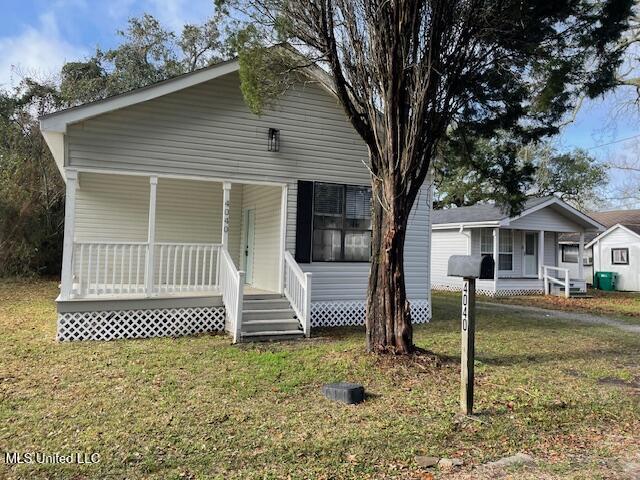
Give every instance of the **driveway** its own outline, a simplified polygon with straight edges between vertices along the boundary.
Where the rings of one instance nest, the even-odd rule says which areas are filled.
[[[537,307],[477,301],[476,304],[478,308],[485,309],[502,309],[510,311],[517,312],[531,316],[537,316],[542,315],[563,320],[595,325],[603,325],[613,327],[626,332],[640,334],[640,325],[632,325],[608,316],[547,309]]]

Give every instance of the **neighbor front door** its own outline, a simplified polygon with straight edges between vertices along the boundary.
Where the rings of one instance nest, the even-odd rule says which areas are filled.
[[[537,234],[533,232],[525,232],[524,237],[523,265],[524,270],[523,272],[525,276],[537,276],[538,272],[537,245]]]
[[[244,231],[245,233],[243,241],[244,245],[244,259],[245,281],[246,284],[253,284],[254,245],[255,233],[255,209],[244,209]]]

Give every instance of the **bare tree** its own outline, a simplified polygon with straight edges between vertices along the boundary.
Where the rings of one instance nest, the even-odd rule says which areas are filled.
[[[218,0],[218,6],[227,10],[240,23],[240,59],[249,54],[253,60],[240,65],[246,70],[265,63],[255,61],[258,50],[268,56],[269,49],[259,49],[284,39],[294,45],[300,53],[331,74],[335,92],[354,128],[367,144],[374,202],[372,250],[366,317],[368,351],[406,353],[413,351],[411,318],[404,277],[404,246],[409,214],[428,173],[439,142],[446,138],[448,130],[464,129],[472,134],[489,136],[498,127],[530,139],[557,132],[559,121],[583,90],[594,96],[613,83],[609,63],[618,59],[613,47],[626,27],[632,2],[617,0],[538,1],[426,0]],[[246,86],[246,82],[273,82],[264,75],[242,74],[244,94],[264,91],[258,86]],[[248,105],[260,106],[260,99],[248,98]]]

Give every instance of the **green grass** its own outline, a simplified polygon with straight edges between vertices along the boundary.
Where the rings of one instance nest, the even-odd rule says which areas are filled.
[[[304,342],[231,346],[224,336],[206,335],[186,338],[67,343],[55,342],[55,284],[51,282],[0,283],[0,451],[99,452],[102,461],[93,465],[0,465],[0,478],[176,478],[318,478],[420,478],[414,455],[457,456],[466,461],[456,475],[479,478],[472,466],[521,451],[535,456],[540,462],[519,472],[516,478],[610,478],[639,452],[640,408],[637,386],[640,381],[640,337],[604,327],[578,325],[534,317],[511,318],[507,313],[488,314],[484,309],[478,318],[476,384],[476,420],[457,417],[459,384],[459,336],[457,296],[434,297],[434,322],[414,328],[416,344],[437,354],[440,358],[386,359],[363,353],[363,329],[314,330],[314,339]],[[363,383],[370,395],[365,403],[354,407],[331,403],[319,393],[323,382],[346,380]],[[436,476],[454,477],[436,470]]]

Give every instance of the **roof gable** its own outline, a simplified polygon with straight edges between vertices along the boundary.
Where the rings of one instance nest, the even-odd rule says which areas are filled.
[[[206,82],[235,71],[239,69],[238,61],[234,59],[185,74],[111,97],[99,100],[45,115],[40,118],[40,127],[43,132],[50,132],[65,133],[69,124],[78,122],[106,113],[182,90],[198,84]]]
[[[599,235],[586,245],[587,249],[591,247],[596,243],[604,238],[616,230],[621,229],[627,232],[631,235],[637,237],[638,241],[640,241],[640,225],[636,224],[623,225],[621,224],[616,224],[611,227]]]
[[[470,226],[475,226],[491,225],[507,227],[513,222],[542,209],[551,207],[557,210],[577,223],[581,224],[588,230],[600,231],[604,229],[602,225],[593,219],[574,208],[565,202],[554,196],[531,198],[526,201],[523,210],[519,215],[511,217],[494,204],[482,204],[469,207],[465,207],[437,210],[433,212],[432,222],[434,226],[457,226],[463,224]]]

